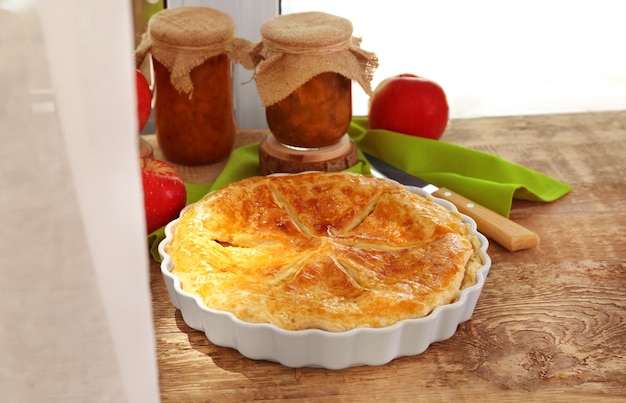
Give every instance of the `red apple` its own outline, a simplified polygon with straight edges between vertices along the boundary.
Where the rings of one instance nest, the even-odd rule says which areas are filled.
[[[149,119],[151,111],[152,103],[152,95],[149,84],[146,78],[141,71],[137,69],[136,72],[136,81],[137,103],[137,108],[139,127],[139,133],[143,130]]]
[[[436,83],[428,79],[411,74],[401,74],[396,76],[389,77],[379,83],[375,89],[370,99],[368,117],[368,121],[370,129],[383,129],[416,136],[439,140],[443,134],[447,125],[449,116],[449,109],[446,96],[442,88]]]
[[[150,233],[165,225],[177,217],[186,204],[186,190],[182,178],[171,165],[163,161],[152,158],[141,158],[141,169],[144,197],[144,204],[146,217],[147,233]]]

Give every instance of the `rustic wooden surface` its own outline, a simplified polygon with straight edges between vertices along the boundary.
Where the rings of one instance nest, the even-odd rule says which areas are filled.
[[[233,350],[212,345],[203,334],[186,326],[179,312],[171,305],[157,263],[152,263],[151,280],[161,393],[163,402],[212,401],[240,402],[254,400],[365,401],[625,401],[626,390],[626,111],[617,112],[462,120],[451,122],[443,140],[490,152],[537,170],[573,185],[573,192],[553,203],[515,202],[511,218],[541,235],[540,247],[512,253],[493,243],[489,249],[493,264],[474,314],[468,322],[461,324],[452,339],[431,345],[422,355],[397,359],[382,367],[359,367],[338,371],[311,368],[291,369],[278,364],[246,359]],[[222,168],[218,166],[182,170],[187,178],[207,181]],[[264,132],[240,133],[239,144],[257,140]]]

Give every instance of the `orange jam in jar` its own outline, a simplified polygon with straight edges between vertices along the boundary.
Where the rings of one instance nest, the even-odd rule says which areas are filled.
[[[224,54],[210,58],[189,73],[195,90],[190,94],[178,92],[171,83],[169,70],[157,60],[153,60],[156,93],[155,100],[155,121],[157,142],[166,160],[185,165],[196,165],[207,164],[222,159],[228,155],[233,147],[236,131],[233,107],[231,65],[228,57]]]
[[[260,98],[265,109],[266,119],[272,137],[269,148],[259,150],[291,163],[300,159],[298,151],[310,151],[314,154],[324,153],[348,139],[347,133],[352,117],[352,81],[358,82],[367,94],[371,95],[370,79],[379,61],[375,55],[360,48],[360,39],[352,36],[353,27],[350,21],[342,17],[320,12],[312,11],[277,16],[266,21],[261,27],[262,40],[249,52],[255,67],[254,78]],[[296,151],[283,156],[281,151],[275,150],[274,145]],[[356,156],[356,147],[350,147],[351,156]],[[340,152],[331,158],[343,158]]]
[[[212,163],[228,156],[233,146],[236,132],[233,101],[230,51],[235,40],[235,25],[231,17],[221,11],[206,7],[194,7],[189,6],[166,9],[152,16],[148,24],[148,30],[135,54],[140,61],[149,53],[153,63],[154,76],[155,120],[157,142],[166,160],[183,165],[200,165]]]
[[[346,134],[350,124],[352,113],[351,80],[338,73],[327,72],[315,76],[282,100],[266,107],[266,119],[270,130],[277,140],[287,145],[305,148],[317,148],[335,144]]]

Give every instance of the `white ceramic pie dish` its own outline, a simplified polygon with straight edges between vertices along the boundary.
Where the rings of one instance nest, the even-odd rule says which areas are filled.
[[[479,254],[483,263],[476,275],[476,284],[463,290],[458,300],[453,303],[438,307],[425,317],[404,320],[385,328],[359,328],[343,332],[331,332],[314,329],[302,330],[285,330],[270,324],[245,322],[237,318],[233,314],[208,308],[199,297],[183,290],[179,278],[171,272],[173,263],[164,248],[172,238],[178,218],[166,226],[165,238],[157,247],[162,260],[161,269],[171,302],[180,311],[186,324],[192,328],[204,332],[207,338],[215,345],[232,348],[251,359],[273,361],[289,367],[321,367],[335,370],[355,366],[367,365],[376,366],[385,364],[398,357],[418,355],[426,350],[432,343],[449,339],[455,332],[459,324],[468,320],[473,313],[491,266],[491,260],[487,253],[488,240],[477,231],[475,222],[463,214],[463,221],[470,223],[472,231],[480,241]],[[406,187],[411,191],[428,198],[449,209],[458,210],[446,200],[432,197],[421,189],[413,187]]]

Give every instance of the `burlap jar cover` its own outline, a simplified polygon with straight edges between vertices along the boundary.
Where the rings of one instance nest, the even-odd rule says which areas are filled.
[[[232,62],[241,64],[248,69],[254,68],[249,53],[254,44],[244,39],[235,37],[235,24],[230,16],[218,10],[206,7],[192,7],[188,6],[167,9],[156,14],[149,21],[148,28],[135,52],[136,66],[140,66],[148,53],[166,67],[171,72],[171,83],[180,93],[191,93],[194,87],[189,73],[209,58],[222,54],[226,54]]]
[[[260,98],[265,107],[274,104],[285,98],[306,82],[317,75],[327,72],[335,72],[359,83],[368,95],[372,93],[370,83],[374,72],[378,65],[376,54],[360,49],[360,38],[352,37],[353,27],[350,21],[341,17],[321,12],[304,12],[275,17],[265,22],[261,28],[262,40],[252,50],[250,54],[255,66],[255,80]]]

